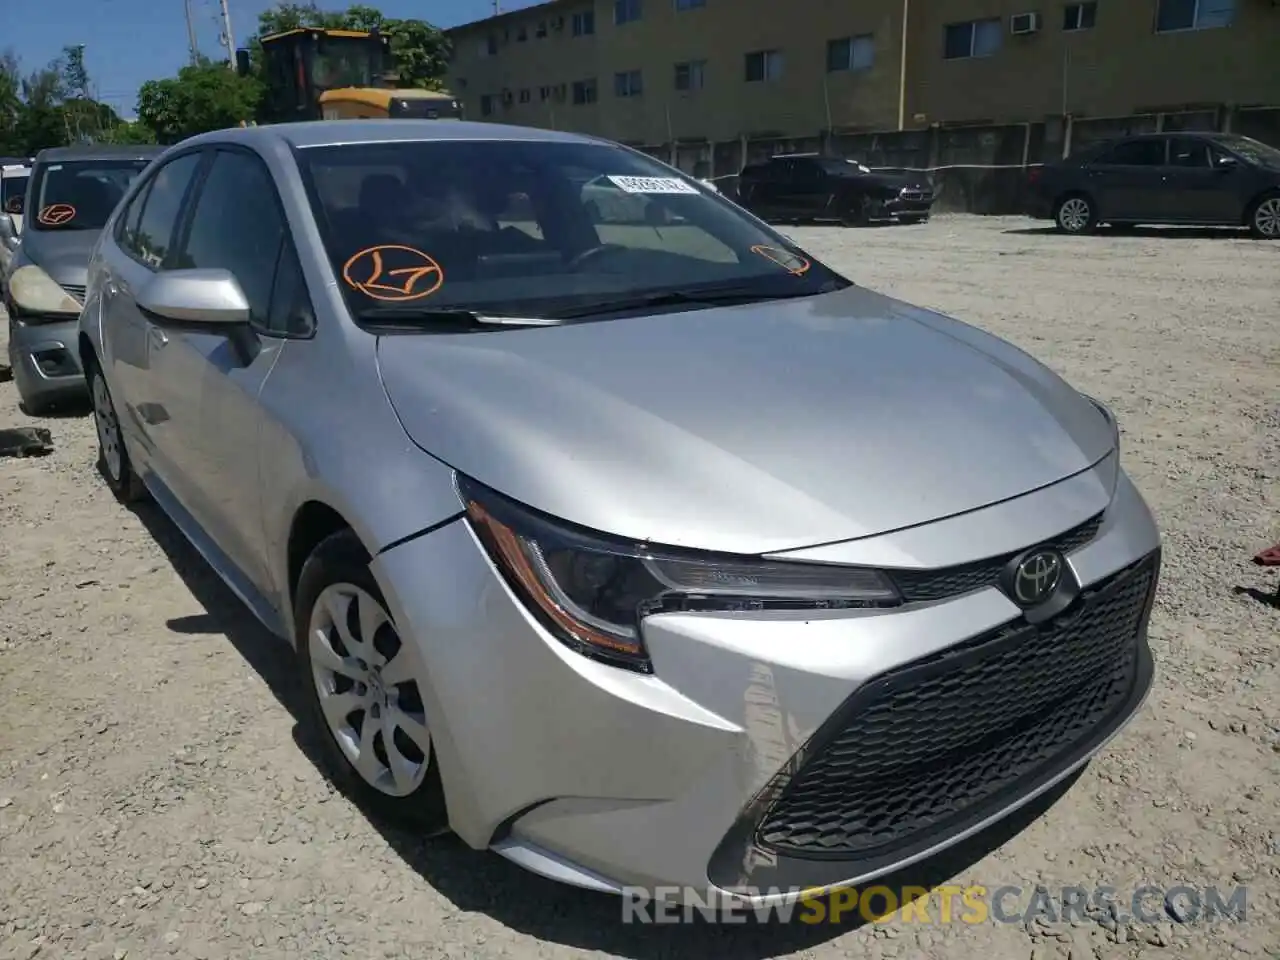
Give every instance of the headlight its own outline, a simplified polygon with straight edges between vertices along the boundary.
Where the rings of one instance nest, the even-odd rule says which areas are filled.
[[[7,282],[8,295],[20,319],[33,322],[65,320],[81,313],[82,306],[48,275],[42,268],[35,264],[26,264],[13,271]]]
[[[898,592],[881,572],[861,568],[772,561],[733,555],[714,555],[612,539],[539,514],[458,474],[458,490],[471,525],[502,575],[540,621],[562,642],[583,655],[643,672],[653,671],[641,634],[641,620],[650,614],[677,611],[722,611],[843,609],[893,606],[901,602]]]

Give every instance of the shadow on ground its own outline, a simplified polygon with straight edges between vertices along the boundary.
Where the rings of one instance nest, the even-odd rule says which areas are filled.
[[[1099,236],[1150,238],[1169,239],[1219,239],[1250,239],[1248,231],[1242,228],[1218,227],[1138,227],[1118,229],[1101,226],[1095,233]],[[1007,235],[1065,237],[1055,226],[1040,226],[1042,227],[1012,228],[1001,232]]]
[[[689,923],[649,925],[642,931],[624,922],[621,898],[576,889],[535,876],[491,853],[472,850],[452,835],[428,839],[369,817],[390,846],[436,890],[462,911],[481,912],[512,929],[543,941],[639,960],[728,957],[738,960],[761,960],[814,947],[866,924],[867,920],[848,913],[838,922],[807,923],[800,920],[807,912],[798,908],[790,921],[716,923],[700,918],[695,910]],[[309,726],[301,720],[307,715],[291,648],[267,631],[223,583],[156,506],[146,502],[133,509],[206,613],[169,620],[168,629],[185,634],[221,633],[259,675],[294,718],[294,742],[316,767],[332,782]],[[954,878],[1025,829],[1063,796],[1078,778],[1078,773],[1002,822],[935,857],[875,882],[896,890],[909,886],[929,890]]]

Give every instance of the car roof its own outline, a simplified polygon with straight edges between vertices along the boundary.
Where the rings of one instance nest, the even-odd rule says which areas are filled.
[[[161,146],[147,145],[98,145],[94,144],[46,148],[36,155],[34,162],[38,164],[79,160],[134,160],[151,159],[163,152],[165,148]]]
[[[603,139],[575,133],[493,123],[446,120],[379,119],[375,120],[323,120],[228,129],[199,135],[183,142],[184,146],[205,143],[221,143],[236,142],[248,145],[282,141],[294,148],[397,142],[448,141],[490,141],[494,140],[574,143],[612,143]]]

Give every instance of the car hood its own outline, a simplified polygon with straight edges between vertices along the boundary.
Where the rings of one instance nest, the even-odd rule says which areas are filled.
[[[541,328],[462,334],[390,334],[378,340],[379,369],[390,401],[412,441],[455,469],[525,504],[584,526],[638,540],[749,555],[868,536],[965,512],[1037,489],[1087,469],[1113,449],[1111,428],[1089,401],[1022,351],[959,322],[854,287],[816,297]]]
[[[82,287],[86,285],[88,264],[91,253],[100,235],[100,230],[25,230],[22,236],[21,249],[23,262],[36,264],[58,284]]]

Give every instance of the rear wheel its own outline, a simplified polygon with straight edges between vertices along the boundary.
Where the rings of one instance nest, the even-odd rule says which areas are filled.
[[[1253,236],[1259,239],[1280,239],[1280,192],[1265,195],[1253,205],[1249,217],[1248,225]]]
[[[1054,216],[1058,229],[1067,234],[1080,235],[1092,232],[1097,223],[1096,213],[1089,198],[1079,194],[1074,194],[1063,198],[1058,202]]]
[[[95,362],[90,365],[89,378],[94,420],[99,443],[98,467],[109,488],[121,503],[131,503],[145,499],[147,492],[145,486],[135,472],[126,449],[116,409],[100,366]]]

